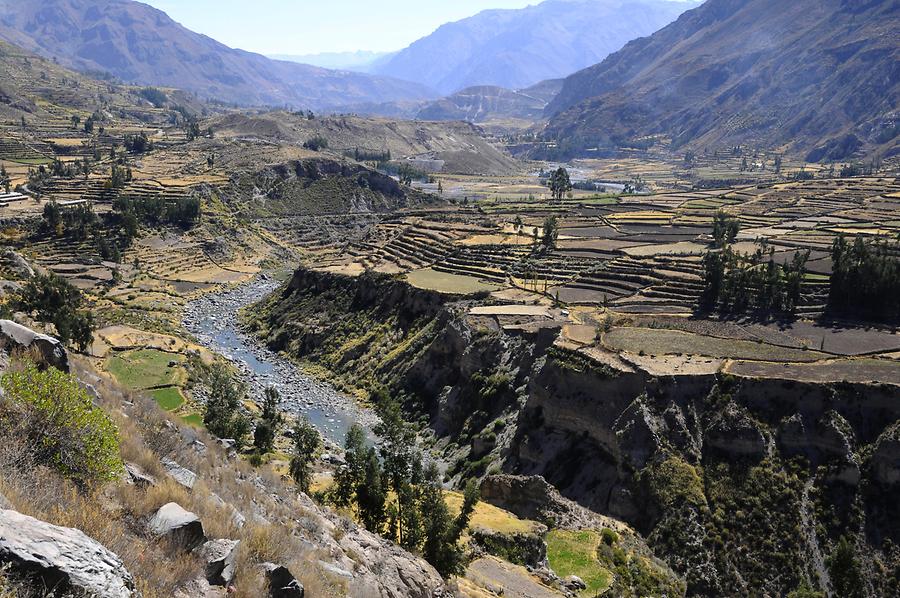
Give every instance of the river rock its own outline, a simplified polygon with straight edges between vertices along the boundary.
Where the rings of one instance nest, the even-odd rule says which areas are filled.
[[[202,524],[197,515],[186,510],[176,503],[170,502],[159,509],[151,519],[148,525],[148,529],[154,536],[167,538],[177,545],[187,550],[192,550],[205,542],[206,538]]]
[[[236,540],[218,539],[208,541],[196,551],[206,564],[206,579],[211,585],[220,586],[228,586],[234,580],[236,554],[240,542]]]
[[[304,598],[305,593],[304,588],[287,567],[266,562],[261,565],[268,582],[270,598]]]
[[[119,557],[77,529],[55,526],[11,510],[1,510],[0,515],[0,563],[10,563],[14,571],[38,577],[42,586],[74,593],[101,596],[105,598],[126,598],[135,595],[133,579]]]
[[[65,372],[69,371],[68,355],[62,343],[57,339],[37,332],[10,320],[0,320],[0,345],[8,352],[16,350],[35,352],[44,364],[54,367]]]

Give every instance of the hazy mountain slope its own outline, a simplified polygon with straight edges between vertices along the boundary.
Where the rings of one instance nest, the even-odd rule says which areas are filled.
[[[616,146],[643,135],[666,134],[678,144],[690,143],[699,146],[745,143],[774,146],[790,144],[797,150],[823,149],[812,153],[814,159],[843,160],[864,143],[888,152],[896,140],[896,112],[900,95],[900,4],[895,0],[797,0],[788,4],[777,0],[709,0],[704,5],[685,14],[674,23],[649,38],[637,40],[599,64],[570,76],[547,112],[555,115],[547,130],[547,138],[565,140],[567,152],[576,152],[582,148]]]
[[[356,72],[369,73],[378,65],[388,60],[394,53],[365,51],[360,50],[355,52],[328,52],[302,55],[282,54],[270,55],[269,58],[276,60],[281,60],[316,66],[329,69],[348,70]]]
[[[517,91],[495,86],[477,86],[465,89],[446,97],[428,104],[418,112],[417,118],[421,120],[461,120],[478,123],[501,119],[520,119],[534,122],[540,120],[548,102],[562,86],[562,80],[552,80],[538,84],[532,88]]]
[[[128,82],[176,87],[196,93],[200,96],[244,104],[295,105],[317,108],[337,106],[353,102],[422,99],[430,95],[421,85],[355,73],[334,71],[288,62],[272,60],[260,55],[230,48],[208,37],[190,31],[152,7],[129,0],[0,0],[0,38],[79,70],[108,72]]]
[[[543,80],[562,77],[600,60],[632,39],[652,33],[672,21],[693,4],[654,0],[549,0],[540,4],[517,10],[489,10],[464,20],[443,25],[432,34],[417,41],[396,55],[375,72],[425,84],[445,94],[475,85],[492,85],[515,89],[524,88]]]

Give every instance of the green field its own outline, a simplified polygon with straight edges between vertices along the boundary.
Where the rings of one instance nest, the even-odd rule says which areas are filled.
[[[548,560],[550,568],[559,576],[563,578],[573,575],[577,576],[585,582],[587,589],[581,592],[581,596],[594,596],[606,590],[612,582],[612,575],[609,570],[603,567],[597,557],[597,550],[600,543],[600,534],[594,531],[586,530],[578,531],[554,530],[549,532],[546,539]]]
[[[195,413],[182,417],[182,421],[186,424],[196,428],[203,428],[203,417],[199,414]]]
[[[603,344],[610,349],[652,355],[681,354],[709,356],[707,357],[782,362],[811,362],[826,358],[826,354],[815,351],[777,346],[759,342],[720,338],[666,329],[630,328],[616,328],[603,335]]]
[[[177,387],[164,387],[166,388],[156,389],[150,393],[153,398],[162,409],[166,411],[174,411],[181,407],[185,402],[181,393]]]
[[[178,382],[179,370],[175,367],[170,367],[169,363],[173,361],[179,362],[183,360],[182,356],[151,349],[144,349],[115,354],[107,362],[107,370],[113,374],[119,383],[127,387],[138,390],[173,385]]]
[[[441,272],[428,268],[409,272],[407,276],[408,283],[416,287],[443,293],[462,294],[466,295],[497,290],[502,286],[475,277]]]

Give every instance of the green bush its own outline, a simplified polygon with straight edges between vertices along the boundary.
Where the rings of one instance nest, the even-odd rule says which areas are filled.
[[[52,466],[66,476],[82,484],[112,480],[122,473],[123,467],[120,455],[118,429],[103,411],[93,405],[91,398],[74,377],[53,368],[41,372],[33,363],[20,368],[15,368],[4,375],[1,382],[5,395],[0,401],[0,427],[8,434],[26,441],[33,450],[35,462]]]

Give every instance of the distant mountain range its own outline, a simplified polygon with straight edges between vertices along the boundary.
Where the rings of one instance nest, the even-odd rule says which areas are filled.
[[[563,77],[601,60],[633,39],[651,34],[671,22],[686,9],[696,6],[697,2],[678,2],[658,0],[548,0],[539,4],[516,10],[487,10],[467,19],[443,25],[430,35],[415,42],[372,71],[379,74],[417,82],[448,95],[468,87],[490,85],[520,90],[545,80]]]
[[[374,52],[361,50],[353,52],[330,52],[298,55],[286,54],[269,55],[269,57],[276,60],[281,60],[338,70],[347,70],[365,73],[370,73],[391,58],[396,52]]]
[[[744,144],[790,148],[807,153],[811,161],[848,159],[864,146],[883,156],[899,153],[897,112],[900,101],[900,2],[893,0],[709,0],[654,35],[633,41],[599,64],[569,76],[546,112],[552,117],[545,138],[558,141],[563,154],[578,154],[586,149],[629,146],[655,135],[669,136],[677,146],[711,147]]]
[[[201,97],[242,104],[294,106],[303,108],[326,109],[352,103],[420,100],[435,97],[434,93],[419,84],[383,77],[327,69],[267,58],[261,55],[230,48],[208,37],[188,30],[157,9],[132,0],[0,0],[0,38],[30,51],[56,60],[62,65],[84,71],[108,73],[126,82],[180,88],[194,93]]]

